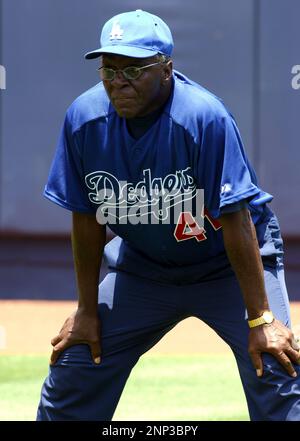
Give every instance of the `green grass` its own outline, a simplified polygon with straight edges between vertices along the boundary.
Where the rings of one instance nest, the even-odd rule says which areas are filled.
[[[114,416],[114,420],[146,420],[150,421],[177,420],[181,421],[188,420],[202,421],[207,420],[222,421],[237,420],[249,420],[246,405],[235,362],[230,355],[156,355],[150,354],[142,357],[132,372],[118,407]],[[34,420],[42,382],[48,371],[48,357],[40,356],[0,356],[0,420]]]
[[[0,421],[18,421],[35,420],[36,408],[38,403],[40,391],[43,379],[47,374],[48,368],[47,363],[49,357],[41,356],[0,356]]]

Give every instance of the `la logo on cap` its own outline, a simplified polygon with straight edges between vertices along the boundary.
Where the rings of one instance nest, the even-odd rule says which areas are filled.
[[[118,20],[115,20],[113,23],[112,29],[110,35],[110,40],[122,40],[123,38],[123,36],[124,30],[121,28]]]

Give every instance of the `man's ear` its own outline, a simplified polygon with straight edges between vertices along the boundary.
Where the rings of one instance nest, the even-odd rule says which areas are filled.
[[[170,60],[164,65],[163,74],[163,78],[164,82],[168,82],[171,79],[173,70],[173,64],[172,60]]]

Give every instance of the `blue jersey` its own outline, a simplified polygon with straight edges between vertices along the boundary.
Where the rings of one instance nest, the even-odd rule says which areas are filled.
[[[276,217],[266,204],[274,198],[259,187],[255,173],[247,158],[235,120],[219,98],[178,72],[174,72],[172,92],[159,117],[143,136],[136,140],[131,136],[124,118],[119,117],[109,100],[101,82],[75,100],[68,110],[44,194],[50,200],[70,210],[86,213],[96,213],[108,204],[113,192],[114,196],[115,219],[107,223],[118,237],[106,246],[105,253],[110,267],[166,282],[183,283],[220,276],[231,269],[224,247],[221,226],[217,219],[222,213],[239,209],[241,203],[246,203],[256,226],[261,256],[272,265],[276,265],[282,254],[282,242]],[[163,222],[158,215],[157,222],[129,222],[130,213],[140,213],[142,209],[148,220],[153,208],[153,202],[158,207],[165,207],[168,192],[193,199],[197,188],[203,190],[203,203],[201,209],[202,225],[198,224],[193,212],[176,202],[176,215],[171,222]],[[163,209],[159,209],[157,213],[162,214]]]

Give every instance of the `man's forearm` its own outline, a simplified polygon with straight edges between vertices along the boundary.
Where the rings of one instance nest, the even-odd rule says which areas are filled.
[[[73,221],[72,234],[72,244],[74,263],[75,267],[78,291],[78,304],[79,308],[83,308],[87,312],[92,314],[96,312],[98,301],[98,288],[101,263],[106,236],[106,228],[97,223],[95,215],[85,214],[74,212],[72,220]]]
[[[260,316],[263,312],[269,308],[265,290],[263,265],[259,251],[255,228],[252,221],[249,213],[246,208],[238,212],[227,214],[220,218],[223,230],[224,245],[230,262],[239,282],[243,295],[245,304],[248,312],[249,319],[254,319]]]

